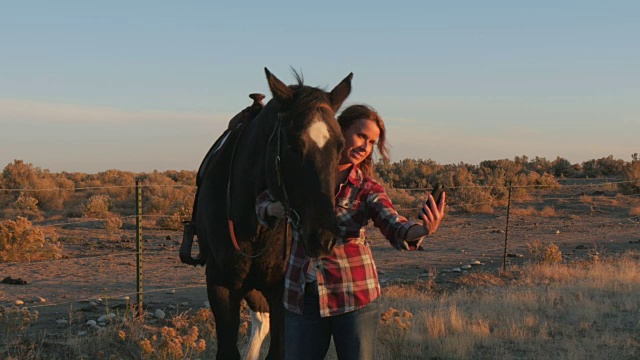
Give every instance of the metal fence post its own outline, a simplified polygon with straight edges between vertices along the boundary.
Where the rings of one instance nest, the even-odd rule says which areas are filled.
[[[508,251],[508,242],[509,226],[510,208],[511,204],[512,184],[510,181],[508,184],[509,188],[508,195],[507,212],[506,216],[505,235],[504,253],[503,264],[503,271],[507,271],[506,270]]]
[[[138,310],[139,317],[142,317],[144,312],[143,305],[143,297],[142,274],[142,196],[141,181],[136,179],[136,264],[137,262],[136,271],[136,287]]]

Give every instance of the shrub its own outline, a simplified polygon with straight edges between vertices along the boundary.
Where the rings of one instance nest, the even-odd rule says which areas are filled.
[[[112,215],[107,218],[104,222],[104,227],[107,232],[108,237],[112,239],[116,238],[120,233],[120,230],[123,224],[121,219],[120,217],[116,215]]]
[[[624,193],[631,194],[636,194],[640,193],[640,160],[637,155],[639,154],[635,154],[631,156],[633,160],[627,164],[623,171],[623,175],[624,183],[620,184],[620,188]]]
[[[464,212],[473,213],[493,213],[493,198],[489,192],[490,189],[477,186],[467,186],[458,188],[454,193],[456,202]]]
[[[25,308],[12,307],[8,308],[0,307],[0,343],[4,344],[11,343],[14,337],[19,337],[31,324],[37,320],[38,316],[38,311],[31,311]],[[2,355],[1,350],[0,355]]]
[[[158,219],[156,223],[159,226],[164,229],[173,230],[182,230],[183,226],[183,221],[191,220],[192,215],[193,201],[193,196],[190,194],[185,194],[182,199],[178,201],[173,203],[168,211],[169,215],[164,216]]]
[[[111,198],[107,195],[92,195],[82,206],[82,211],[83,217],[88,218],[92,218],[107,219],[111,216],[110,209],[112,203]]]
[[[397,310],[391,307],[389,309],[381,314],[380,323],[380,328],[378,334],[379,341],[383,347],[388,352],[389,358],[395,359],[402,358],[408,346],[407,334],[410,332],[411,323],[409,320],[413,318],[412,313],[406,310],[401,313]]]
[[[24,194],[20,194],[20,195],[13,204],[11,204],[7,212],[11,216],[21,216],[32,220],[36,219],[37,220],[42,219],[42,211],[39,210],[38,205],[38,200],[31,196]]]
[[[541,264],[545,264],[554,265],[560,263],[562,260],[562,254],[558,246],[552,243],[545,247],[536,239],[532,244],[526,243],[527,249],[531,255],[534,262]]]
[[[4,221],[0,223],[0,260],[5,261],[29,261],[49,259],[58,259],[62,257],[62,249],[58,239],[57,234],[53,231],[47,239],[44,232],[41,228],[32,226],[31,222],[27,219],[23,217],[18,217],[16,221],[10,220]]]

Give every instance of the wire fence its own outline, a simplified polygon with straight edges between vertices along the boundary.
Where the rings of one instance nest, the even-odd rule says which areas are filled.
[[[547,242],[570,239],[596,243],[613,237],[618,243],[640,241],[640,194],[623,194],[617,186],[636,181],[593,181],[588,183],[544,185],[506,186],[503,191],[522,189],[524,193],[507,199],[464,203],[457,197],[457,193],[466,189],[493,189],[497,186],[460,186],[447,188],[447,210],[449,218],[463,217],[468,223],[462,231],[458,222],[447,229],[446,224],[439,230],[440,236],[448,236],[447,231],[458,236],[463,233],[465,239],[492,237],[493,242],[483,244],[481,251],[498,258],[504,255],[503,267],[508,264],[506,257],[509,253],[510,239],[518,239],[522,233],[529,238],[553,239]],[[56,282],[63,288],[66,280],[78,271],[79,262],[96,263],[109,260],[112,267],[125,266],[132,275],[105,291],[105,284],[84,282],[82,278],[72,280],[88,287],[95,284],[95,290],[86,290],[79,296],[69,295],[47,303],[31,305],[30,309],[55,306],[101,298],[119,299],[138,294],[133,264],[138,253],[134,245],[137,229],[135,222],[140,221],[143,229],[141,254],[145,257],[142,266],[145,271],[145,294],[206,288],[203,273],[194,274],[192,267],[179,263],[178,252],[182,229],[162,227],[159,223],[162,219],[185,218],[188,214],[176,212],[164,213],[152,209],[153,213],[132,214],[132,206],[121,213],[115,214],[123,224],[117,237],[109,237],[104,228],[105,218],[87,217],[69,218],[61,212],[50,218],[32,221],[34,226],[57,232],[66,254],[62,259],[34,261],[27,263],[0,263],[0,276],[19,276],[21,271],[32,273],[44,264],[58,267],[50,276],[46,273],[39,273],[37,281],[31,281],[35,288],[40,283]],[[45,192],[49,191],[88,192],[87,196],[116,189],[134,189],[135,185],[116,186],[91,186],[69,189],[56,187],[44,189],[0,189],[0,194]],[[186,190],[181,198],[193,198],[197,187],[189,185],[141,184],[142,192],[165,188]],[[0,288],[0,303],[7,304],[16,300],[12,294],[15,287],[3,284]],[[431,188],[408,188],[399,190],[424,196]],[[417,212],[417,207],[398,206],[399,212],[408,214]],[[144,198],[143,208],[152,208],[151,198]],[[489,213],[468,210],[483,207],[492,209]],[[484,220],[488,215],[493,221],[489,227]],[[496,237],[504,237],[504,243],[495,242]],[[166,275],[179,272],[167,282]],[[71,272],[65,275],[65,269]]]

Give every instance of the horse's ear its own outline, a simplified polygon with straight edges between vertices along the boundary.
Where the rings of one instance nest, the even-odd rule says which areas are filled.
[[[347,77],[340,82],[330,93],[330,97],[331,105],[336,113],[345,100],[349,95],[351,91],[351,81],[353,77],[353,73],[350,73]]]
[[[282,102],[287,100],[292,97],[293,91],[285,84],[276,77],[265,67],[265,72],[268,82],[268,84],[272,93],[273,97],[277,99]]]

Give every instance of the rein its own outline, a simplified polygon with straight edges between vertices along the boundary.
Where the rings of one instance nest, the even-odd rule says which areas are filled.
[[[267,149],[269,149],[275,136],[277,150],[274,162],[278,187],[282,194],[282,198],[278,200],[282,203],[286,216],[286,223],[284,227],[284,237],[283,260],[286,260],[289,254],[288,238],[289,224],[296,230],[299,230],[301,219],[299,212],[292,208],[289,203],[289,198],[282,174],[282,160],[281,156],[282,146],[282,115],[279,111],[274,127],[267,144]],[[237,128],[239,132],[233,146],[230,160],[228,181],[227,188],[227,215],[229,230],[234,248],[242,255],[248,258],[256,258],[264,254],[269,245],[267,245],[255,255],[247,254],[240,249],[235,233],[234,228],[233,221],[230,217],[231,209],[231,198],[232,172],[236,148],[241,137],[242,137],[245,125],[239,124]],[[334,114],[334,110],[327,104],[322,103],[317,105],[330,111]]]
[[[284,207],[287,219],[287,223],[284,227],[284,239],[283,260],[286,260],[288,253],[288,233],[289,223],[296,231],[299,227],[301,219],[299,213],[294,209],[289,206],[289,197],[282,177],[281,160],[281,135],[282,131],[281,122],[281,115],[279,112],[274,129],[268,141],[267,148],[271,146],[272,141],[275,135],[277,142],[277,153],[275,159],[275,166],[277,177],[277,183],[283,194],[283,199],[280,200]],[[251,255],[244,252],[240,249],[234,229],[234,225],[233,221],[230,217],[231,209],[231,200],[232,172],[236,149],[240,139],[244,131],[244,125],[241,124],[236,128],[239,132],[232,149],[229,168],[230,168],[227,186],[227,218],[230,235],[234,248],[242,255],[248,258],[256,258],[264,254],[268,247],[268,244],[256,254]]]

